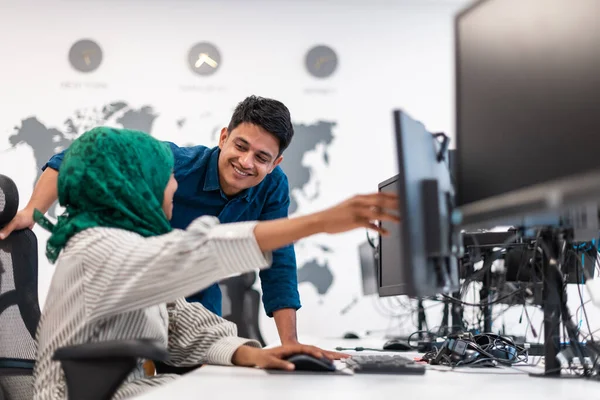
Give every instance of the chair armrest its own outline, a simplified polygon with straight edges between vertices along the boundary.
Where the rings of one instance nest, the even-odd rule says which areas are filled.
[[[98,360],[129,357],[150,359],[164,362],[168,360],[169,355],[166,349],[156,341],[148,339],[139,339],[137,340],[118,340],[69,346],[57,349],[54,354],[53,359],[57,361],[68,360]]]
[[[156,341],[147,339],[138,340],[118,340],[69,346],[57,349],[54,354],[53,360],[61,362],[61,366],[64,372],[67,385],[68,400],[110,400],[123,382],[136,366],[140,358],[166,362],[169,357],[166,349]]]

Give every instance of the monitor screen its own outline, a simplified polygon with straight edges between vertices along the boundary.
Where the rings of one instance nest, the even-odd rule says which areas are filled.
[[[456,37],[457,177],[457,205],[465,205],[540,183],[600,169],[600,0],[483,0],[456,16]]]

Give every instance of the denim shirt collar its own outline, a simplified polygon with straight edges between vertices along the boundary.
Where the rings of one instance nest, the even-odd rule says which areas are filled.
[[[205,191],[214,191],[218,190],[221,191],[221,195],[226,198],[227,196],[222,192],[219,179],[218,165],[218,161],[220,153],[220,148],[217,146],[212,149],[209,161],[207,166],[203,189]],[[257,186],[262,185],[262,182],[258,185],[245,190],[236,195],[235,198],[240,198],[245,200],[248,202],[252,202],[256,196],[257,192]]]

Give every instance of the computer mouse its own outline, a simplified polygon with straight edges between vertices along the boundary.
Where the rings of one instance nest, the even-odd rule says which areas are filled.
[[[348,332],[344,334],[343,338],[346,339],[358,339],[360,338],[356,333],[350,332]]]
[[[286,358],[285,360],[295,365],[295,371],[302,371],[325,372],[331,372],[336,371],[336,367],[332,361],[324,357],[322,358],[318,358],[305,354],[296,354]]]
[[[402,340],[397,339],[393,339],[388,341],[383,345],[383,350],[396,351],[409,351],[414,350],[411,345],[407,342]]]

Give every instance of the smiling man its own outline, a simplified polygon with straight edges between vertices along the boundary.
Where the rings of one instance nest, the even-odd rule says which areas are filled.
[[[289,145],[294,133],[288,108],[279,101],[251,96],[238,104],[227,127],[221,130],[218,147],[211,149],[203,146],[179,147],[171,142],[171,147],[175,156],[175,176],[179,185],[174,201],[173,227],[183,228],[200,215],[216,215],[222,223],[255,220],[266,220],[287,217],[289,204],[289,189],[286,175],[278,166],[283,158],[282,154]],[[296,311],[300,306],[295,255],[293,245],[274,252],[273,267],[268,271],[260,273],[263,295],[263,301],[267,315],[274,317],[282,343],[296,343]],[[199,301],[210,310],[220,315],[222,299],[219,286],[215,285],[187,299],[191,301]]]
[[[179,186],[174,198],[174,206],[171,224],[174,228],[185,229],[193,220],[202,215],[217,216],[221,223],[274,219],[287,217],[290,200],[287,177],[279,165],[283,158],[283,152],[289,145],[294,134],[289,111],[283,103],[272,99],[251,96],[238,104],[227,127],[222,129],[217,147],[209,148],[204,146],[182,147],[170,143],[175,159],[175,175]],[[273,252],[272,268],[260,272],[264,306],[267,315],[274,318],[282,344],[297,344],[296,311],[301,307],[297,284],[297,273],[294,247],[290,245]],[[53,156],[43,168],[44,172],[40,177],[29,202],[0,234],[0,240],[14,230],[33,226],[33,208],[46,212],[57,198],[57,176],[65,151]],[[188,301],[199,302],[216,314],[221,315],[222,297],[220,287],[216,284],[190,297]]]

